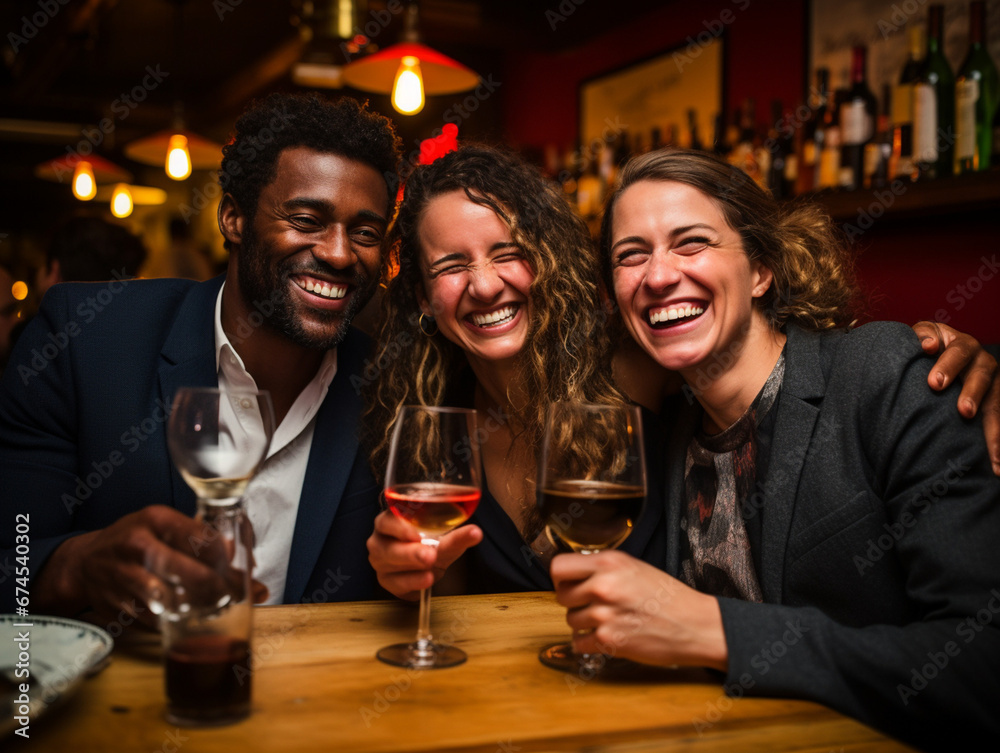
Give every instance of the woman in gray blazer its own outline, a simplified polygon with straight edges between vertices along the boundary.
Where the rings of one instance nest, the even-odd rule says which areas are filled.
[[[620,552],[555,557],[550,571],[579,652],[602,652],[651,664],[704,666],[723,672],[728,695],[794,696],[819,701],[920,747],[941,748],[1000,729],[1000,481],[992,474],[979,419],[964,420],[954,413],[955,387],[937,395],[926,389],[929,366],[914,332],[902,325],[878,322],[852,329],[854,290],[845,253],[827,217],[811,206],[782,207],[741,172],[709,154],[663,150],[629,162],[605,213],[601,247],[605,273],[630,334],[662,368],[681,372],[686,384],[677,405],[678,427],[667,450],[667,573]],[[696,729],[714,723],[727,706],[719,705],[692,722]]]

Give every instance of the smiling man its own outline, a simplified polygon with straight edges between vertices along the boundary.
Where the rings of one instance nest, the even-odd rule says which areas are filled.
[[[371,343],[349,323],[374,293],[395,195],[400,143],[388,120],[347,98],[331,103],[315,96],[273,95],[239,117],[234,138],[223,150],[219,227],[231,256],[226,276],[202,284],[174,279],[57,286],[46,295],[40,314],[21,339],[0,392],[0,511],[11,522],[18,513],[30,519],[31,611],[74,615],[92,609],[102,620],[156,624],[149,598],[191,550],[195,498],[169,460],[164,429],[173,395],[182,385],[270,391],[278,423],[267,459],[243,497],[253,529],[258,599],[272,603],[369,598],[374,582],[364,547],[377,509],[377,488],[355,438],[362,405],[349,379],[360,372]],[[0,566],[12,571],[18,554],[10,525],[0,537]],[[15,590],[11,578],[2,589],[2,611],[11,611]]]

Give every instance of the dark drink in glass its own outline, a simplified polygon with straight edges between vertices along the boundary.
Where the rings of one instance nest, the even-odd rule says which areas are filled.
[[[166,692],[168,703],[167,718],[174,723],[203,725],[226,724],[249,715],[251,692],[250,647],[247,641],[237,640],[224,635],[201,635],[188,637],[171,646],[167,652],[165,664]]]

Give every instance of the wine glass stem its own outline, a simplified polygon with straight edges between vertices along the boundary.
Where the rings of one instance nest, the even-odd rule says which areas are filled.
[[[432,644],[432,635],[430,629],[430,600],[431,588],[429,587],[421,591],[420,595],[419,614],[419,622],[417,636],[417,644],[420,649],[430,648]]]
[[[593,654],[585,653],[579,655],[579,663],[581,671],[595,673],[601,669],[605,661],[603,655],[599,654]]]
[[[430,627],[430,604],[431,586],[421,591],[420,595],[418,631],[416,641],[417,647],[419,651],[430,651],[433,645]],[[436,538],[426,537],[421,540],[423,545],[432,547],[436,549],[439,545],[439,541]]]
[[[578,655],[579,659],[580,670],[593,673],[600,669],[604,662],[602,654],[594,654],[584,653]],[[594,555],[602,550],[598,548],[596,549],[583,549],[580,553],[587,555]]]

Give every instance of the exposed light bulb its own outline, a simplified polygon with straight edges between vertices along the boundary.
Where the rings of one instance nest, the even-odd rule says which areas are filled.
[[[28,285],[23,281],[17,281],[12,284],[11,293],[16,300],[21,301],[27,297],[28,291]]]
[[[354,3],[350,0],[338,0],[335,12],[336,14],[336,21],[337,35],[342,39],[348,39],[353,36],[354,16]]]
[[[96,183],[92,167],[90,163],[84,160],[79,162],[74,171],[72,182],[72,190],[75,197],[80,200],[87,201],[93,199],[96,194]]]
[[[187,138],[181,134],[175,134],[170,137],[166,160],[166,174],[174,180],[183,180],[190,176],[192,169]]]
[[[121,218],[129,217],[133,210],[133,201],[131,193],[127,185],[123,183],[119,183],[114,189],[111,199],[110,206],[112,214],[116,217]]]
[[[419,59],[414,56],[403,56],[395,78],[392,93],[392,105],[400,113],[409,115],[418,113],[425,104],[424,87],[419,65]]]

